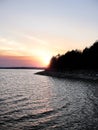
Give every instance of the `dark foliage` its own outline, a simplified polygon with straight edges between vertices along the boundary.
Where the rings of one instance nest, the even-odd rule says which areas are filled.
[[[63,55],[59,55],[55,56],[52,57],[49,65],[48,70],[62,71],[69,70],[85,69],[98,69],[98,41],[96,41],[90,48],[86,48],[81,52],[77,50],[68,51],[68,52]]]

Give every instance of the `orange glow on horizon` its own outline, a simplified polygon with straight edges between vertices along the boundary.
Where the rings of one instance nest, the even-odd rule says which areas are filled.
[[[47,56],[45,56],[44,58],[43,56],[43,61],[42,61],[44,66],[47,67],[49,64],[51,57]]]
[[[49,64],[51,57],[47,55],[48,56],[17,56],[5,55],[1,55],[0,58],[0,62],[1,60],[0,65],[0,66],[5,67],[3,66],[10,67],[47,67]]]
[[[47,67],[49,64],[50,60],[52,56],[52,55],[48,50],[40,49],[41,50],[36,50],[36,56],[35,56],[39,61],[41,66],[43,67]]]

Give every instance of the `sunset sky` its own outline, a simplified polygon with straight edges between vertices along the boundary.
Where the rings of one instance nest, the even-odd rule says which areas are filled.
[[[76,49],[82,50],[83,49],[87,46],[88,47],[92,44],[97,40],[98,40],[98,0],[0,0],[0,66],[34,66],[41,67],[46,66],[49,62],[50,59],[53,55],[62,54],[69,50]]]

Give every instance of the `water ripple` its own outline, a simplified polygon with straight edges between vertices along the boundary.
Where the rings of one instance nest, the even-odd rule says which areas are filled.
[[[98,130],[98,83],[92,82],[80,81],[76,80],[60,79],[43,76],[33,75],[37,71],[35,70],[1,70],[0,76],[2,77],[2,80],[0,80],[0,130],[54,130]]]

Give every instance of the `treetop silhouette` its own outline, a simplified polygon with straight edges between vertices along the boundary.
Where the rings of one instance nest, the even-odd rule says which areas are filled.
[[[96,41],[92,46],[88,48],[86,47],[82,52],[78,50],[75,50],[69,51],[66,53],[62,55],[58,54],[58,55],[52,57],[50,61],[50,63],[47,69],[47,70],[60,71],[70,70],[85,69],[94,69],[92,70],[98,69],[98,41]]]

